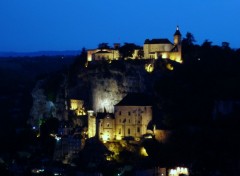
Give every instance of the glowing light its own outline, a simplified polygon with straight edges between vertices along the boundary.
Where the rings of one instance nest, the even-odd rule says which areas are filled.
[[[170,169],[170,173],[169,171],[170,176],[177,176],[177,171],[174,169]]]
[[[167,53],[162,53],[162,58],[165,59],[168,57]]]
[[[44,169],[32,169],[31,171],[32,173],[36,173],[36,174],[44,172]]]
[[[55,139],[58,141],[61,140],[61,137],[57,137],[56,135]]]
[[[148,156],[148,155],[145,148],[143,146],[140,150],[140,154],[143,156]]]
[[[177,169],[170,169],[169,172],[169,176],[179,176],[179,174],[189,175],[188,168],[180,167],[175,168]]]
[[[166,66],[168,70],[173,70],[174,69],[172,65],[168,63]]]
[[[117,137],[116,135],[116,140],[122,140],[122,138],[119,134]]]
[[[102,136],[103,141],[104,143],[108,140],[109,136],[109,134],[108,136],[105,132]]]
[[[154,68],[153,64],[145,64],[145,70],[150,73],[153,72]]]

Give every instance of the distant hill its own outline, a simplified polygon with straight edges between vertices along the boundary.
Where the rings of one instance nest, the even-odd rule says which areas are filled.
[[[23,57],[28,56],[28,57],[45,56],[75,56],[79,54],[80,54],[80,50],[66,50],[64,51],[45,51],[29,52],[0,52],[0,57]]]

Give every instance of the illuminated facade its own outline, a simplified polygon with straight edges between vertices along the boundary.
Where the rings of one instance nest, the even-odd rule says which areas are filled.
[[[182,50],[181,39],[181,35],[178,25],[177,28],[174,34],[173,43],[167,39],[153,39],[151,40],[147,39],[145,40],[143,48],[144,56],[143,58],[139,57],[139,49],[135,49],[131,58],[132,59],[137,59],[135,58],[142,59],[159,59],[157,58],[169,59],[177,62],[182,63]],[[105,59],[110,61],[114,60],[118,60],[120,58],[120,54],[119,50],[120,44],[114,44],[114,48],[105,48],[88,50],[87,53],[87,60],[90,61],[96,61]]]
[[[150,101],[148,97],[142,94],[132,93],[123,98],[119,103],[114,106],[114,113],[99,113],[95,116],[92,111],[87,111],[89,112],[88,117],[88,137],[93,137],[98,134],[99,139],[103,141],[121,140],[126,137],[130,137],[135,140],[139,140],[143,135],[147,133],[147,128],[149,123],[152,119],[152,106]]]
[[[119,44],[114,44],[114,48],[106,48],[96,49],[88,50],[87,53],[87,60],[89,61],[110,60],[108,61],[114,60],[118,60],[120,58],[120,54],[118,48],[119,48]]]
[[[142,106],[142,105],[131,106],[127,105],[116,105],[115,108],[115,112],[116,132],[116,139],[121,139],[125,137],[132,137],[136,140],[140,140],[140,139],[142,135],[147,133],[147,127],[149,123],[152,119],[152,106],[146,105]]]
[[[96,136],[96,123],[97,125],[96,116],[94,115],[94,111],[90,111],[92,110],[88,111],[88,137],[90,138]]]
[[[84,101],[82,100],[74,99],[70,99],[70,110],[76,112],[74,113],[78,116],[86,115],[85,109],[83,105],[84,105]]]
[[[111,141],[115,139],[115,123],[114,114],[104,113],[99,113],[102,114],[102,118],[98,116],[100,115],[98,113],[97,117],[99,120],[99,125],[98,123],[99,129],[99,136],[100,140],[105,141],[103,142],[107,141]]]
[[[184,175],[188,176],[189,174],[188,168],[182,167],[178,167],[174,169],[169,169],[168,174],[169,172],[168,176],[175,176]]]
[[[146,39],[144,45],[144,58],[147,59],[156,59],[161,58],[166,59],[170,59],[177,62],[182,63],[182,57],[181,35],[179,28],[177,27],[176,31],[174,34],[174,39],[172,44],[168,39],[151,39],[153,40]]]

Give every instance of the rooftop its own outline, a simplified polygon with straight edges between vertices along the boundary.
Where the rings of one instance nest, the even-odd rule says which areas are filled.
[[[130,93],[126,96],[117,104],[114,106],[152,106],[153,103],[150,97],[145,94],[141,93]]]

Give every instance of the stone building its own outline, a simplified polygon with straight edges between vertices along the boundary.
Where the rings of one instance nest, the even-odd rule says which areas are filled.
[[[99,129],[98,131],[100,140],[105,141],[111,141],[115,139],[115,121],[114,114],[112,113],[99,113],[97,114],[98,124]]]
[[[70,111],[73,111],[77,116],[86,115],[86,114],[84,106],[84,102],[83,100],[75,99],[70,99]]]
[[[90,61],[108,60],[110,61],[113,60],[118,60],[120,58],[120,54],[118,49],[120,45],[116,43],[115,43],[113,48],[103,48],[91,49],[87,51],[87,60]]]
[[[147,127],[149,123],[152,119],[152,105],[148,97],[142,94],[132,93],[124,97],[122,101],[115,105],[114,110],[115,108],[115,122],[116,132],[115,130],[116,139],[120,140],[123,138],[128,137],[132,137],[136,140],[140,140],[140,138],[142,135],[147,133]]]
[[[182,63],[182,50],[181,39],[181,35],[178,25],[174,34],[173,43],[168,39],[164,38],[156,39],[147,39],[145,40],[143,48],[144,56],[143,58],[141,57],[139,58],[139,54],[138,53],[140,49],[135,49],[131,58],[129,59],[134,59],[138,58],[138,59],[156,59],[160,58],[165,59],[169,59],[177,62]],[[94,49],[88,50],[88,54],[87,59],[89,61],[96,61],[105,59],[106,60],[117,60],[120,58],[120,54],[119,50],[120,44],[114,44],[114,48],[108,48]]]
[[[174,39],[172,44],[168,39],[162,38],[164,39],[151,39],[153,40],[146,39],[144,43],[144,58],[147,59],[159,59],[157,58],[169,59],[177,62],[182,63],[182,57],[181,34],[179,28],[178,26],[174,34]]]
[[[146,95],[137,93],[131,93],[124,97],[119,103],[114,106],[114,113],[97,113],[97,115],[93,115],[93,112],[89,113],[88,122],[88,136],[91,137],[98,135],[99,139],[103,141],[121,140],[125,138],[131,138],[135,140],[139,140],[143,135],[147,133],[147,128],[149,123],[152,119],[152,103]]]

